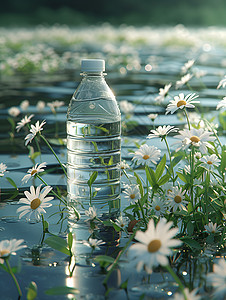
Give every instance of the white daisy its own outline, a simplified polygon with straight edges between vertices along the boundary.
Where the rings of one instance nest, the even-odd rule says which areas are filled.
[[[93,249],[93,250],[97,249],[95,250],[100,250],[100,247],[99,246],[104,244],[106,243],[102,240],[95,239],[89,238],[88,242],[87,240],[86,242],[84,239],[83,244]]]
[[[200,78],[205,76],[206,74],[207,76],[207,71],[196,68],[194,70],[193,68],[193,73],[196,78]]]
[[[217,110],[222,108],[226,108],[226,97],[224,97],[223,100],[222,100],[218,103],[216,108]]]
[[[221,79],[217,87],[218,90],[222,85],[223,88],[226,87],[226,74],[222,80]]]
[[[16,128],[18,133],[22,127],[23,127],[31,121],[31,118],[35,115],[31,114],[33,115],[28,116],[30,117],[26,116],[25,117],[21,119],[22,120],[18,122]]]
[[[159,94],[155,99],[156,102],[161,103],[164,101],[165,97],[167,94],[172,85],[171,83],[169,84],[164,86],[164,88],[160,88],[159,90]]]
[[[120,215],[119,218],[118,217],[115,221],[115,224],[121,228],[124,229],[127,223],[125,218],[124,217]]]
[[[8,114],[13,117],[17,117],[20,113],[20,110],[16,107],[12,107],[8,110]]]
[[[127,200],[130,201],[136,202],[139,198],[140,200],[141,195],[140,193],[139,186],[135,184],[130,184],[132,185],[127,185],[124,191],[122,192],[125,193],[125,198],[129,199]]]
[[[134,112],[135,106],[131,103],[126,100],[121,100],[123,101],[119,102],[120,110],[125,114],[132,114]]]
[[[0,241],[0,263],[2,264],[4,263],[4,259],[8,258],[11,254],[15,255],[16,254],[15,252],[28,246],[24,245],[20,245],[25,241],[22,239],[18,239],[20,240],[14,239],[10,239],[12,240],[4,240]]]
[[[208,142],[214,141],[216,137],[212,136],[213,133],[203,129],[203,128],[198,129],[192,128],[191,130],[187,129],[182,129],[184,130],[179,131],[179,135],[175,135],[175,139],[176,137],[182,141],[175,143],[179,143],[181,145],[175,150],[177,151],[180,149],[185,149],[192,145],[198,148],[201,153],[207,153],[207,148],[214,149],[214,147]]]
[[[43,120],[41,124],[40,125],[38,120],[34,126],[32,123],[30,131],[31,133],[28,134],[25,138],[25,145],[27,146],[28,143],[31,142],[36,135],[36,134],[42,130],[44,129],[42,128],[44,124],[46,124],[45,120],[44,122]]]
[[[154,123],[154,121],[158,116],[158,114],[152,114],[154,113],[150,114],[147,116],[147,117],[153,121]]]
[[[44,169],[46,166],[46,162],[42,162],[44,163],[38,164],[38,163],[33,167],[27,171],[28,174],[23,177],[22,181],[23,183],[27,183],[29,179],[33,176],[34,176],[39,173],[44,171],[43,167]]]
[[[29,221],[34,214],[35,219],[39,221],[41,213],[46,213],[45,208],[52,206],[52,204],[48,202],[55,198],[53,197],[46,197],[48,193],[53,189],[49,186],[45,186],[40,192],[42,184],[38,186],[36,190],[34,186],[30,186],[30,192],[26,191],[24,193],[26,197],[27,198],[21,198],[18,203],[19,204],[25,204],[17,209],[17,212],[20,213],[19,218],[20,220],[24,215],[28,214],[28,219]]]
[[[222,258],[218,260],[216,264],[213,265],[213,272],[207,274],[207,282],[211,284],[213,286],[214,290],[213,294],[216,298],[217,299],[225,299],[226,295],[226,260]]]
[[[184,292],[187,300],[200,300],[201,298],[201,296],[197,295],[198,289],[194,289],[193,291],[189,291],[189,289],[188,288],[184,288]],[[174,294],[172,300],[183,300],[185,299],[183,294],[175,293],[175,296]]]
[[[130,169],[130,167],[126,162],[124,159],[123,161],[122,161],[118,163],[117,162],[116,168],[117,166],[117,169],[121,170]]]
[[[129,249],[129,258],[136,263],[136,267],[138,272],[140,272],[144,265],[146,272],[151,273],[153,268],[159,265],[165,266],[169,264],[167,257],[172,254],[171,247],[176,247],[181,245],[181,241],[173,238],[178,232],[178,228],[174,228],[170,229],[173,223],[171,222],[167,222],[165,218],[162,218],[155,227],[153,218],[150,220],[146,231],[137,231],[135,237],[138,242],[132,245]]]
[[[94,206],[90,206],[88,210],[85,211],[85,215],[89,218],[84,221],[87,222],[88,222],[95,219],[97,215],[97,212],[95,207]]]
[[[0,177],[3,177],[5,172],[6,172],[7,168],[7,165],[3,163],[0,163]]]
[[[202,166],[210,170],[213,167],[218,167],[220,165],[221,161],[220,158],[219,160],[216,154],[211,154],[213,155],[206,155],[201,158],[200,159],[201,163],[202,161],[201,166]]]
[[[136,150],[132,159],[133,160],[139,165],[150,165],[151,163],[156,164],[157,162],[160,158],[161,150],[154,146],[149,146],[146,144],[142,145],[141,146],[137,151]]]
[[[180,80],[176,81],[176,85],[175,88],[177,89],[181,87],[189,81],[189,80],[194,76],[189,73],[187,74],[182,77],[181,78]]]
[[[188,61],[182,66],[181,70],[182,72],[183,73],[187,73],[187,72],[194,64],[195,60],[193,59]]]
[[[64,105],[65,104],[64,101],[61,101],[57,100],[50,103],[47,103],[47,106],[49,106],[51,110],[54,114],[56,113],[56,109]]]
[[[181,109],[185,108],[184,107],[188,108],[192,108],[196,107],[191,103],[199,103],[199,101],[193,101],[198,97],[200,97],[194,93],[190,93],[185,97],[183,93],[180,93],[179,96],[175,96],[174,99],[175,100],[170,100],[170,103],[167,105],[166,110],[166,114],[168,114],[170,112],[172,114],[180,108]]]
[[[43,111],[45,107],[45,102],[41,100],[39,102],[38,100],[36,107],[38,111]]]
[[[25,100],[20,103],[20,108],[24,111],[28,109],[26,108],[28,108],[30,104],[28,100]]]
[[[186,210],[185,205],[189,202],[185,201],[185,195],[184,197],[185,191],[185,189],[183,192],[181,187],[175,186],[177,187],[172,187],[172,189],[168,191],[168,203],[171,209],[172,207],[174,213],[177,209],[182,210]]]
[[[208,233],[213,233],[211,234],[218,233],[220,232],[219,228],[221,227],[216,225],[218,224],[216,223],[213,224],[212,222],[208,222],[210,223],[204,226],[204,227]]]
[[[159,216],[164,214],[166,210],[167,209],[166,204],[160,197],[155,197],[157,198],[154,198],[150,206],[151,208],[152,209],[153,209],[156,216]]]
[[[159,126],[159,127],[155,129],[157,130],[151,130],[149,135],[146,137],[150,139],[153,138],[158,137],[163,138],[167,135],[172,132],[177,132],[178,130],[178,128],[173,127],[175,126],[166,125],[168,126],[164,125],[163,126]]]

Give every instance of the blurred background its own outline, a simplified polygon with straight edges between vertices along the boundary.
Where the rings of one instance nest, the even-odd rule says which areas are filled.
[[[81,26],[93,24],[98,25],[107,22],[113,25],[118,25],[123,24],[140,26],[149,25],[170,25],[183,24],[187,26],[214,26],[212,25],[222,26],[226,26],[226,1],[224,0],[140,0],[116,0],[112,1],[100,0],[84,0],[80,1],[76,0],[20,0],[8,0],[1,3],[0,20],[0,26],[28,26],[40,24],[46,25],[61,24],[66,24],[72,26]]]

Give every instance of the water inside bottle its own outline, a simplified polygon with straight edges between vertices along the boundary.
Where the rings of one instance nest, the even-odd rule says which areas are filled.
[[[68,195],[69,201],[75,205],[81,214],[91,206],[95,206],[100,217],[118,215],[120,209],[120,169],[117,165],[120,161],[121,157],[120,152],[121,147],[120,128],[120,121],[107,123],[106,120],[104,123],[97,120],[88,121],[82,122],[67,121],[67,153]],[[95,177],[95,181],[90,185],[88,184],[89,180]]]

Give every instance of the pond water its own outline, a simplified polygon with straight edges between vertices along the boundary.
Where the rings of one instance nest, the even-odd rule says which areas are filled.
[[[33,165],[32,161],[29,157],[29,152],[24,143],[25,132],[21,131],[16,133],[9,121],[8,109],[13,106],[19,107],[23,100],[29,100],[30,105],[16,117],[11,117],[16,123],[25,115],[34,114],[33,123],[38,120],[47,120],[43,133],[54,149],[62,163],[66,164],[66,148],[65,144],[66,134],[66,112],[70,99],[80,80],[79,67],[71,65],[68,70],[56,70],[53,74],[35,73],[24,74],[18,71],[12,76],[2,75],[0,102],[0,162],[7,164],[7,172],[0,180],[0,240],[13,238],[24,239],[28,247],[10,258],[11,265],[21,264],[21,270],[16,275],[25,297],[27,287],[30,281],[36,282],[38,289],[38,299],[96,299],[160,299],[167,299],[176,291],[177,286],[168,273],[158,267],[149,277],[143,272],[137,273],[125,253],[121,260],[120,267],[113,272],[108,283],[108,296],[106,296],[106,288],[102,283],[105,277],[105,272],[95,260],[95,256],[102,254],[116,256],[127,241],[125,234],[116,232],[110,227],[98,228],[98,237],[107,243],[98,250],[92,251],[81,242],[87,240],[90,234],[87,224],[83,219],[76,223],[76,216],[70,213],[68,218],[68,213],[55,214],[59,209],[59,201],[55,199],[45,215],[45,219],[49,224],[49,231],[66,239],[69,228],[75,235],[74,247],[76,263],[72,278],[68,273],[69,260],[66,255],[47,246],[39,247],[42,236],[42,223],[32,222],[28,223],[25,218],[19,220],[16,211],[19,206],[18,199],[22,197],[23,191],[28,190],[31,184],[38,185],[42,182],[37,178],[33,179],[22,185],[22,178]],[[165,115],[165,106],[171,98],[167,96],[161,104],[157,105],[155,99],[158,95],[159,89],[170,82],[174,83],[181,78],[181,67],[190,59],[195,59],[195,69],[205,71],[205,76],[198,78],[194,76],[189,82],[192,91],[198,93],[200,102],[199,112],[204,113],[206,118],[218,124],[221,142],[225,144],[225,132],[219,120],[216,105],[225,95],[225,89],[215,89],[225,73],[226,48],[206,44],[198,49],[183,47],[141,46],[133,48],[138,60],[110,65],[104,49],[90,49],[90,45],[83,45],[80,50],[75,50],[77,57],[86,55],[90,57],[98,55],[106,59],[107,73],[106,80],[114,92],[119,103],[125,100],[134,105],[134,111],[130,116],[125,114],[122,109],[122,159],[131,164],[131,152],[137,149],[136,145],[144,142],[153,146],[153,140],[146,140],[147,135],[152,128],[162,125],[174,125],[182,129],[186,122],[182,115]],[[197,259],[183,258],[175,266],[183,281],[194,287],[201,286],[203,294],[208,296],[208,289],[205,289],[204,278],[199,275],[211,269],[211,263],[207,256],[198,259],[203,263],[198,263]],[[64,195],[66,190],[66,178],[54,156],[45,144],[41,143],[41,155],[35,159],[35,163],[47,162],[46,171],[42,178],[56,190],[59,189]],[[0,269],[0,298],[5,300],[10,299],[17,299],[17,291],[10,276]],[[58,286],[68,286],[77,288],[81,292],[77,295],[48,296],[44,293],[47,289]],[[53,114],[48,106],[39,111],[36,105],[41,100],[47,103],[56,100],[64,101],[64,105],[57,109],[57,113]],[[191,92],[185,84],[180,89],[170,92],[171,97],[181,93]],[[159,139],[155,139],[154,145],[162,150],[162,155],[167,151]],[[122,192],[121,199],[121,212],[129,204]],[[12,178],[19,190],[18,195],[6,177]],[[156,112],[158,116],[154,122],[147,116]],[[127,290],[119,287],[128,279]],[[137,169],[138,175],[144,176],[144,170]],[[169,144],[173,147],[173,137],[168,137]],[[70,47],[55,51],[71,51]],[[31,143],[35,150],[35,143]],[[123,183],[127,182],[123,176]]]

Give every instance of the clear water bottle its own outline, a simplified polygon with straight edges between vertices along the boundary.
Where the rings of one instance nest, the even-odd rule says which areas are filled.
[[[67,164],[68,184],[67,188],[69,201],[78,208],[81,214],[91,206],[95,206],[99,217],[118,215],[120,208],[120,170],[117,165],[120,161],[121,157],[121,116],[116,99],[106,82],[104,77],[105,65],[105,61],[98,59],[87,59],[81,61],[82,80],[74,94],[69,105],[67,115]]]

